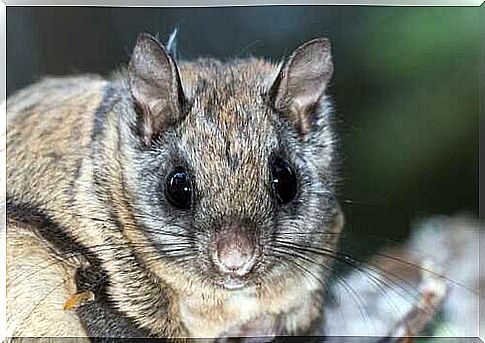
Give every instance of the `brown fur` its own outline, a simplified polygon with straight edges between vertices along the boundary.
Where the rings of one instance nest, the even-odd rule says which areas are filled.
[[[46,79],[18,93],[7,101],[7,190],[8,196],[37,203],[45,210],[62,222],[69,223],[73,221],[72,214],[61,210],[66,207],[65,194],[83,155],[83,148],[89,144],[89,126],[91,117],[100,100],[100,88],[105,82],[98,78],[81,77],[73,78]],[[7,230],[7,336],[72,336],[83,335],[84,330],[76,315],[71,312],[62,311],[62,306],[67,297],[75,293],[74,272],[82,263],[75,259],[67,261],[56,254],[52,247],[48,247],[46,242],[34,234],[31,224],[16,220],[11,220],[8,216]],[[70,323],[61,326],[57,323]]]
[[[12,202],[26,203],[38,209],[78,244],[91,253],[95,258],[77,252],[68,256],[38,233],[35,221],[16,217],[8,222],[7,251],[7,310],[9,321],[9,336],[87,336],[86,327],[74,312],[61,311],[63,302],[76,291],[75,272],[97,261],[108,276],[107,294],[117,311],[153,336],[172,337],[218,337],[226,335],[275,335],[264,327],[266,320],[277,321],[285,334],[307,333],[320,317],[323,300],[323,284],[296,269],[272,271],[259,287],[255,283],[236,293],[216,286],[193,265],[185,268],[169,259],[161,258],[153,242],[139,226],[140,219],[137,184],[137,166],[133,161],[137,151],[134,147],[132,129],[135,116],[130,103],[130,91],[123,73],[117,78],[106,80],[96,77],[50,78],[29,87],[8,100],[7,171],[7,193]],[[260,94],[268,92],[278,73],[280,67],[259,58],[225,65],[217,61],[204,60],[179,64],[179,69],[185,95],[190,103],[190,111],[173,132],[173,136],[182,137],[177,146],[187,156],[188,162],[197,172],[196,192],[201,198],[198,215],[218,219],[244,215],[255,216],[262,206],[270,208],[266,189],[258,182],[268,175],[267,156],[279,144],[273,114],[265,106],[266,98]],[[332,185],[333,135],[326,125],[319,133],[325,138],[323,144],[302,148],[302,154],[318,154],[313,163],[320,164],[318,176]],[[321,244],[334,249],[343,223],[337,203],[324,200],[323,204],[333,211],[321,213],[321,230],[333,234]],[[309,270],[323,277],[328,273],[320,265],[330,265],[329,258],[319,256]],[[95,124],[102,106],[107,106],[102,123]],[[110,98],[106,98],[107,86],[115,90]],[[288,134],[288,140],[297,141],[294,134]],[[209,236],[200,236],[194,239],[210,240]],[[302,123],[308,132],[309,123]],[[268,226],[268,219],[260,219]]]

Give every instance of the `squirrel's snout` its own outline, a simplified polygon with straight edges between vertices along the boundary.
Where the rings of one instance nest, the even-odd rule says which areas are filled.
[[[257,252],[255,238],[243,231],[235,228],[230,228],[219,233],[216,239],[215,250],[212,256],[214,264],[216,265],[220,272],[227,274],[231,274],[239,276],[243,276],[249,273],[256,262]]]

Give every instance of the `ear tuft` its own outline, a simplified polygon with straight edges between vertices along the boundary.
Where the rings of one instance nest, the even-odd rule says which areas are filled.
[[[175,28],[170,35],[168,40],[166,44],[167,50],[172,57],[176,60],[178,59],[177,42],[178,28]]]

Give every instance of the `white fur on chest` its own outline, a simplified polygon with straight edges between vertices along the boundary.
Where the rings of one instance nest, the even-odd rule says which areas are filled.
[[[263,305],[258,299],[254,290],[244,290],[231,292],[224,300],[215,300],[210,297],[204,298],[199,295],[193,295],[180,300],[180,314],[183,322],[189,332],[191,337],[207,338],[220,336],[223,332],[229,331],[232,327],[239,325],[261,315],[264,311]]]
[[[245,292],[238,292],[233,295],[227,299],[225,303],[225,307],[229,311],[238,313],[241,319],[245,321],[251,319],[254,315],[262,313],[263,311],[262,305],[259,300],[258,300],[254,291],[249,291]]]
[[[224,297],[220,294],[204,295],[198,292],[180,299],[179,306],[179,311],[182,321],[187,329],[190,337],[205,338],[211,338],[238,331],[242,327],[249,323],[249,336],[267,335],[265,325],[274,325],[269,323],[275,323],[280,313],[286,315],[291,312],[298,312],[297,316],[292,315],[284,322],[291,327],[300,325],[294,321],[306,317],[308,310],[308,305],[312,302],[311,293],[317,289],[318,285],[312,282],[303,282],[298,285],[290,281],[286,286],[284,291],[277,294],[260,297],[254,289],[224,292]],[[244,328],[246,333],[248,328]]]

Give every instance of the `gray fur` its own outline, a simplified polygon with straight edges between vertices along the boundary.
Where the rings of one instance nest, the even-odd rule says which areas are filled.
[[[113,322],[129,327],[133,325],[151,337],[185,337],[199,334],[218,337],[226,333],[238,335],[257,335],[267,331],[270,335],[308,333],[321,317],[325,281],[331,258],[303,251],[293,251],[278,245],[278,240],[284,240],[293,246],[335,249],[343,220],[336,200],[335,139],[330,101],[325,94],[329,73],[330,49],[327,41],[317,40],[310,44],[312,51],[302,47],[282,66],[260,59],[233,60],[225,63],[209,59],[176,63],[170,53],[175,47],[176,29],[165,48],[148,35],[140,36],[130,66],[116,77],[103,83],[101,99],[90,115],[91,124],[81,127],[82,135],[90,139],[89,145],[76,156],[73,169],[60,191],[61,197],[52,200],[40,182],[37,193],[28,191],[16,192],[14,181],[9,191],[21,200],[49,205],[44,211],[51,214],[71,237],[89,253],[85,256],[95,268],[93,280],[100,273],[108,306],[98,302],[83,320],[85,325],[98,335],[123,335],[125,331],[113,329]],[[246,288],[240,291],[230,291],[220,286],[225,277],[215,269],[210,257],[216,248],[215,238],[222,228],[241,226],[259,241],[257,263],[245,280]],[[294,166],[298,180],[298,193],[294,200],[284,206],[276,202],[270,183],[270,164],[273,156],[281,156]],[[183,165],[193,177],[194,194],[190,210],[175,209],[165,198],[165,179],[173,168]],[[18,165],[20,172],[29,172],[22,164],[43,163],[42,154],[27,161],[22,160],[22,140],[18,133],[15,140],[19,146],[9,162]],[[307,63],[308,53],[326,58],[315,64]],[[307,93],[294,95],[300,81]],[[324,85],[307,81],[324,76]],[[45,151],[56,150],[55,146],[46,145]],[[241,298],[242,306],[230,307]],[[304,107],[294,105],[304,98]],[[49,95],[50,88],[38,89]],[[12,131],[21,129],[12,123]],[[70,150],[63,158],[70,160]],[[51,164],[44,167],[50,173]],[[116,318],[98,318],[104,315]]]

